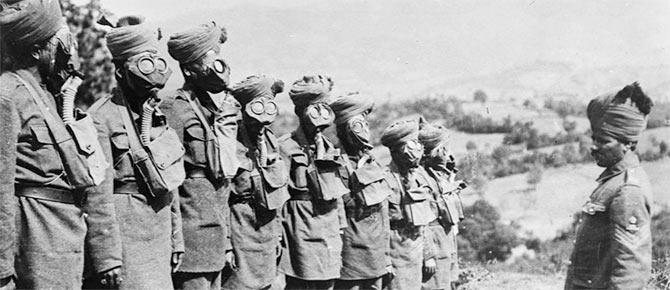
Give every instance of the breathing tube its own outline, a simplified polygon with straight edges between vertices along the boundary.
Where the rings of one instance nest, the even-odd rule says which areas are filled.
[[[161,100],[157,97],[158,89],[154,88],[150,92],[151,97],[146,101],[144,102],[143,107],[141,119],[140,138],[141,143],[145,146],[148,146],[150,142],[150,134],[152,126],[153,115],[157,108]]]
[[[63,89],[61,93],[62,97],[62,102],[61,115],[65,123],[71,123],[77,120],[76,119],[74,114],[75,104],[75,98],[78,86],[83,82],[84,75],[80,72],[75,69],[72,65],[69,65],[67,71],[71,75],[65,83],[69,83],[69,85]]]

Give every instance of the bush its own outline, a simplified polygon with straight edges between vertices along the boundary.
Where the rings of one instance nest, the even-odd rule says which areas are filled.
[[[511,253],[512,248],[517,246],[522,242],[517,234],[518,226],[505,224],[500,221],[500,214],[496,208],[483,199],[477,200],[473,205],[464,208],[466,219],[459,224],[460,235],[459,244],[459,253],[463,259],[470,260],[488,261],[492,260],[499,261],[503,261],[507,259]]]

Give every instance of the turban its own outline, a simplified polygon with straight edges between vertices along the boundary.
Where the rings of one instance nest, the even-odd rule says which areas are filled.
[[[250,102],[253,99],[259,97],[266,97],[270,99],[274,99],[276,94],[283,92],[284,83],[280,80],[278,80],[262,75],[254,75],[237,84],[233,87],[231,92],[235,99],[243,106]]]
[[[642,132],[647,127],[647,120],[646,116],[650,113],[653,103],[649,97],[645,95],[638,83],[634,83],[623,88],[622,90],[615,94],[604,95],[591,100],[587,108],[587,115],[591,124],[592,134],[604,134],[620,141],[629,142],[635,142],[639,140]]]
[[[362,114],[371,112],[374,106],[374,102],[371,98],[357,93],[353,93],[346,96],[340,97],[330,104],[331,109],[335,112],[335,120],[336,124],[342,124],[346,122],[354,116]]]
[[[420,125],[420,120],[421,120],[419,116],[409,116],[401,119],[393,123],[383,130],[381,138],[381,144],[389,148],[393,148],[399,145],[405,144],[408,140],[416,140],[418,137]]]
[[[203,24],[193,28],[173,34],[168,41],[168,52],[174,59],[181,63],[191,63],[198,60],[205,55],[208,51],[212,50],[218,53],[220,49],[219,45],[225,42],[227,38],[226,30],[222,27],[217,27],[216,23],[212,21],[211,23]]]
[[[443,144],[447,144],[449,137],[447,129],[440,125],[425,124],[420,130],[418,137],[419,141],[423,144],[425,152],[428,153],[439,146]]]
[[[116,26],[109,31],[106,36],[107,42],[107,46],[115,60],[124,60],[140,53],[147,52],[158,53],[158,41],[160,38],[159,30],[145,23],[143,17],[139,16],[128,16],[120,19]]]
[[[302,79],[295,81],[289,93],[290,98],[297,109],[304,108],[312,104],[320,102],[329,102],[329,97],[333,84],[331,78],[323,75],[310,75],[308,76],[304,76]]]
[[[0,34],[7,44],[16,48],[27,48],[35,44],[39,44],[51,38],[60,29],[65,26],[65,22],[63,18],[60,6],[59,1],[55,0],[25,0],[23,1],[4,1],[0,2],[0,25],[1,29]]]

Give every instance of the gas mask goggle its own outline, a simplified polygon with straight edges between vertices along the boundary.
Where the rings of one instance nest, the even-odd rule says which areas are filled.
[[[419,166],[423,153],[423,145],[417,140],[411,139],[413,140],[409,140],[400,146],[398,153],[400,153],[400,158],[402,158],[402,163],[406,163],[406,165],[411,167],[415,167]]]
[[[165,59],[157,54],[149,52],[145,52],[133,56],[127,59],[125,65],[132,83],[133,89],[149,92],[155,89],[162,89],[173,72],[169,68]]]
[[[447,144],[443,143],[444,144],[440,144],[436,147],[429,153],[427,161],[427,165],[445,170],[452,172],[457,172],[455,165],[455,160],[454,156],[450,154]]]
[[[373,146],[370,141],[370,131],[368,122],[365,119],[363,115],[357,115],[347,120],[347,134],[351,145],[357,146],[359,150],[369,150],[373,148]]]
[[[245,114],[256,121],[265,126],[270,125],[275,119],[278,114],[278,107],[276,103],[273,99],[266,97],[257,97],[250,102],[245,105]]]
[[[324,129],[332,124],[334,120],[334,114],[331,108],[325,103],[316,103],[310,105],[306,107],[304,112],[306,118],[310,125],[318,131]]]
[[[195,77],[195,81],[200,88],[212,93],[218,93],[228,88],[230,75],[230,70],[225,61],[220,58],[219,54],[210,49],[200,61],[201,70]],[[186,70],[184,72],[187,77],[191,77],[193,72]]]

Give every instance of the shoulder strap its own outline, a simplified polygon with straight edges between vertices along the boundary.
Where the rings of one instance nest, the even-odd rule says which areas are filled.
[[[66,136],[70,136],[64,124],[60,118],[57,120],[51,112],[48,106],[42,98],[44,94],[41,94],[35,89],[33,85],[37,85],[35,80],[33,76],[24,71],[18,71],[14,74],[20,82],[22,82],[29,92],[29,93],[36,103],[48,127],[55,138],[63,138]]]
[[[93,103],[87,110],[87,112],[94,112],[96,111],[110,100],[112,98],[108,95],[104,95]]]
[[[117,107],[120,114],[121,114],[128,137],[129,141],[129,146],[133,152],[142,152],[142,151],[146,152],[144,148],[139,139],[136,127],[131,117],[132,116],[131,112],[126,103],[125,100],[122,100],[123,106],[127,110],[125,110],[120,106]]]
[[[205,132],[207,135],[205,139],[209,139],[209,136],[214,136],[211,128],[210,125],[202,112],[199,107],[191,97],[187,96],[185,96],[186,99],[195,113],[197,117],[200,121],[205,130]]]

